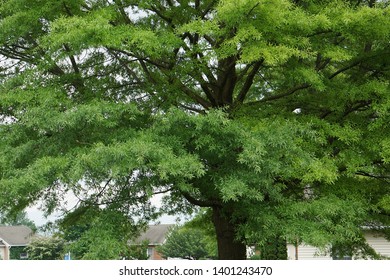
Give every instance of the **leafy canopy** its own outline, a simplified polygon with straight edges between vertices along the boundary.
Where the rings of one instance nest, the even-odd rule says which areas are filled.
[[[3,211],[16,212],[38,201],[48,213],[62,207],[69,192],[78,197],[82,207],[96,205],[111,215],[125,217],[130,224],[145,223],[161,212],[193,211],[194,205],[213,209],[218,241],[223,240],[217,226],[224,224],[242,244],[260,243],[279,237],[323,246],[328,243],[361,241],[360,226],[367,223],[382,228],[389,223],[389,173],[390,153],[389,118],[390,10],[388,1],[249,0],[245,1],[221,0],[161,0],[71,1],[5,0],[0,3],[0,206]],[[167,193],[163,209],[156,209],[149,201],[157,193]]]

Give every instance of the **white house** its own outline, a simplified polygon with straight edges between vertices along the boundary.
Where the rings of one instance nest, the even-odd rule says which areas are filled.
[[[287,247],[288,255],[288,259],[291,260],[332,260],[332,258],[329,254],[325,254],[321,252],[315,247],[303,244],[296,246],[289,243]],[[375,232],[370,230],[365,230],[365,237],[367,242],[376,252],[386,258],[390,258],[390,242],[382,236]],[[350,259],[358,259],[358,256],[350,256]]]

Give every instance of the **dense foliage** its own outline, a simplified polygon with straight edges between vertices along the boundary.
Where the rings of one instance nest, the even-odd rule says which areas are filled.
[[[128,222],[127,217],[120,213],[106,209],[101,209],[96,205],[79,206],[76,210],[57,222],[58,228],[55,234],[61,236],[67,243],[65,249],[71,253],[73,259],[101,260],[112,259],[139,259],[143,258],[146,253],[146,249],[142,251],[141,249],[129,247],[128,241],[136,236],[137,233],[132,225]],[[144,248],[144,246],[139,247]]]
[[[26,251],[28,255],[28,260],[60,260],[64,258],[64,249],[65,243],[63,239],[56,237],[41,237],[37,236],[32,239],[26,248],[25,252]]]
[[[170,231],[164,244],[158,247],[159,253],[165,258],[177,258],[193,260],[205,259],[209,256],[203,234],[201,230],[197,229],[189,229],[177,227],[173,227]]]
[[[82,215],[85,207],[99,206],[106,227],[126,229],[129,225],[144,224],[161,211],[169,212],[190,211],[196,206],[210,208],[218,242],[219,258],[245,259],[245,244],[264,244],[275,237],[322,246],[335,242],[362,243],[361,225],[368,225],[381,231],[389,224],[390,204],[389,164],[390,160],[389,110],[390,106],[390,9],[388,1],[358,0],[240,0],[114,0],[2,0],[0,6],[0,203],[2,211],[12,214],[38,201],[48,213],[62,207],[70,193],[80,199],[76,214]],[[165,207],[156,210],[149,201],[156,193],[166,193]],[[89,235],[105,236],[93,231]]]

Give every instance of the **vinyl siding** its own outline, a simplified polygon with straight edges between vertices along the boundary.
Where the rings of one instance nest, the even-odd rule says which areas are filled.
[[[385,239],[384,237],[376,235],[376,234],[372,232],[369,232],[365,234],[368,243],[376,252],[386,257],[390,257],[390,242]]]
[[[320,253],[318,249],[315,247],[307,245],[302,244],[298,246],[298,260],[329,260],[333,259],[330,256]],[[288,259],[293,260],[297,259],[296,258],[295,253],[296,255],[296,250],[294,245],[289,244],[288,247]]]
[[[383,237],[376,234],[368,230],[365,234],[366,239],[369,245],[378,253],[386,257],[390,257],[390,242]],[[318,249],[312,246],[302,244],[298,246],[298,260],[333,260],[329,255],[324,255],[319,253]],[[292,260],[296,260],[296,249],[294,245],[288,244],[287,248],[288,252],[288,259]]]

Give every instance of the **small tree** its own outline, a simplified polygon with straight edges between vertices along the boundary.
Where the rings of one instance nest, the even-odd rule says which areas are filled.
[[[62,258],[64,250],[64,246],[65,244],[64,240],[58,237],[34,237],[29,244],[26,249],[29,259],[34,260],[57,260]]]
[[[215,229],[213,224],[211,221],[212,217],[212,213],[211,209],[201,209],[196,215],[195,217],[186,223],[185,223],[183,227],[189,230],[197,230],[202,232],[202,238],[205,243],[208,254],[208,258],[217,259],[218,254],[217,243],[217,238]]]
[[[200,229],[190,229],[183,227],[174,227],[169,233],[166,241],[163,245],[158,248],[158,250],[165,258],[170,257],[175,258],[179,258],[195,260],[205,258],[209,256],[207,249],[207,245],[204,239],[204,235]]]

